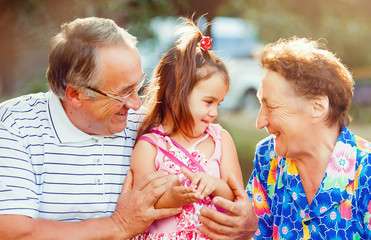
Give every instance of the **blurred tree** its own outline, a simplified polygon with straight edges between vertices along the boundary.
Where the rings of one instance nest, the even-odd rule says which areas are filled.
[[[371,27],[371,1],[367,0],[359,0],[355,1],[347,0],[329,0],[325,1],[317,0],[286,0],[278,1],[262,0],[258,1],[250,0],[234,0],[227,3],[222,7],[225,14],[237,16],[254,21],[260,32],[260,39],[266,43],[275,41],[281,38],[288,38],[295,35],[315,39],[324,39],[327,43],[327,47],[334,52],[350,67],[371,65]]]
[[[186,16],[190,17],[194,15],[195,20],[206,14],[207,21],[212,21],[217,15],[217,11],[221,5],[228,0],[205,0],[201,1],[197,0],[124,0],[120,1],[106,0],[101,0],[96,2],[98,16],[113,18],[117,22],[123,26],[130,27],[130,32],[139,38],[139,40],[153,37],[153,34],[148,27],[150,20],[155,17],[162,16]],[[206,34],[210,36],[210,28],[208,28]]]
[[[11,66],[15,65],[16,59],[15,57],[16,47],[15,43],[12,41],[8,41],[14,39],[15,32],[13,28],[9,23],[14,22],[15,16],[10,9],[12,5],[13,1],[11,0],[5,0],[1,2],[0,15],[0,47],[1,45],[0,52],[0,97],[3,92],[8,92],[12,90],[11,85],[12,73],[6,70]]]
[[[203,16],[207,19],[208,22],[212,22],[212,21],[217,15],[217,13],[218,9],[228,0],[218,0],[208,1],[192,0],[186,1],[176,0],[172,0],[176,10],[177,10],[178,15],[187,16],[192,16],[193,13],[196,20],[197,19]],[[210,36],[211,36],[211,25],[207,26],[207,27],[205,35]],[[186,3],[188,4],[183,4]]]
[[[19,88],[26,89],[27,83],[37,75],[45,81],[43,77],[47,64],[47,48],[50,38],[59,30],[59,26],[64,22],[72,20],[77,17],[97,16],[114,19],[119,25],[126,28],[141,41],[154,35],[150,32],[149,23],[153,17],[162,16],[191,16],[194,12],[196,18],[207,13],[207,20],[211,22],[216,15],[240,17],[255,23],[259,30],[260,39],[265,43],[275,41],[281,37],[304,36],[314,39],[326,39],[328,48],[337,53],[349,67],[371,65],[371,1],[367,0],[323,0],[282,0],[278,1],[264,0],[235,0],[231,1],[223,0],[97,0],[93,1],[85,0],[0,0],[0,55],[0,96],[12,95]],[[210,29],[208,29],[206,34],[210,36]]]
[[[152,18],[159,16],[177,16],[179,15],[190,16],[195,12],[195,17],[208,13],[209,22],[215,17],[218,8],[225,0],[202,1],[194,0],[184,1],[186,0],[98,0],[94,1],[84,0],[0,0],[0,42],[3,46],[0,49],[0,95],[3,99],[15,93],[19,88],[26,92],[29,81],[34,86],[30,79],[35,79],[35,75],[44,79],[43,75],[47,66],[47,48],[50,38],[59,31],[59,27],[63,22],[70,21],[77,17],[96,16],[110,18],[116,21],[119,25],[129,29],[130,33],[138,37],[139,41],[155,36],[149,29],[149,23]]]
[[[59,29],[60,24],[64,22],[72,19],[76,16],[87,16],[86,12],[82,10],[87,6],[83,6],[84,1],[68,0],[63,1],[51,0],[0,0],[0,42],[2,47],[0,49],[0,95],[2,99],[15,94],[18,90],[27,92],[28,84],[36,75],[46,83],[44,76],[46,68],[47,60],[48,43],[50,39]]]

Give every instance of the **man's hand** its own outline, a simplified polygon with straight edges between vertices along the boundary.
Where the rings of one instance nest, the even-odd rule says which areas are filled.
[[[203,225],[199,227],[200,232],[214,240],[232,240],[230,239],[239,240],[243,240],[251,238],[257,229],[258,225],[258,219],[255,213],[251,202],[248,196],[245,192],[239,185],[234,177],[228,178],[228,183],[236,196],[236,200],[233,202],[220,197],[216,197],[213,199],[213,203],[229,212],[229,215],[217,211],[207,207],[202,207],[199,219]]]
[[[155,209],[154,206],[157,201],[169,187],[169,183],[173,182],[176,176],[170,175],[163,171],[154,172],[147,175],[133,188],[132,186],[133,182],[133,175],[130,169],[127,175],[123,187],[122,192],[119,198],[115,211],[111,217],[121,232],[122,230],[122,236],[131,238],[142,232],[155,220],[175,215],[181,212],[181,208],[173,208]]]

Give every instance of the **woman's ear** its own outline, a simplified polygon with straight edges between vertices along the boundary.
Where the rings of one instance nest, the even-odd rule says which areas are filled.
[[[315,123],[322,121],[325,121],[328,115],[329,107],[329,100],[327,96],[323,95],[321,96],[316,96],[312,101],[312,116]]]
[[[78,87],[75,87],[70,84],[68,84],[66,88],[65,93],[66,101],[68,101],[70,105],[71,105],[76,108],[80,108],[82,105],[82,100],[86,98],[84,96],[83,94],[79,89]]]

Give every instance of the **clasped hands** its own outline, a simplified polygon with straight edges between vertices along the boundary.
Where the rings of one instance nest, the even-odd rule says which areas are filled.
[[[154,207],[157,201],[173,184],[178,181],[177,176],[171,175],[163,171],[159,171],[146,175],[137,185],[133,187],[133,176],[131,171],[129,171],[125,180],[115,211],[111,217],[114,223],[122,232],[123,239],[129,239],[144,231],[153,221],[175,215],[181,212],[181,207],[171,208],[163,208],[157,209]],[[213,198],[213,204],[226,210],[228,214],[223,213],[207,207],[202,207],[199,219],[202,224],[199,228],[200,232],[206,236],[214,240],[239,239],[248,239],[255,233],[258,224],[258,220],[250,200],[248,196],[238,183],[234,177],[229,177],[228,183],[235,196],[235,200],[231,201],[218,196]],[[193,202],[197,199],[210,195],[214,190],[212,184],[207,184],[208,179],[204,178],[199,175],[182,170],[186,176],[193,179],[189,188],[195,190],[185,190],[180,185],[179,194],[183,191],[188,191],[187,197],[185,197],[184,202]],[[191,176],[187,176],[188,173],[195,174]],[[198,186],[196,190],[195,186]]]

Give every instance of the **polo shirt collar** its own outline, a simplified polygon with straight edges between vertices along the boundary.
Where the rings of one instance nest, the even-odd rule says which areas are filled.
[[[60,143],[75,142],[80,142],[90,140],[93,138],[102,137],[105,136],[90,135],[78,129],[70,120],[65,112],[60,99],[53,92],[49,91],[48,94],[48,111],[51,124],[51,127],[54,129],[56,137]],[[120,136],[124,135],[124,130],[123,132],[114,134],[116,136]]]
[[[54,93],[50,91],[48,98],[48,106],[49,116],[52,127],[55,131],[56,137],[61,143],[72,142],[79,142],[88,140],[92,138],[92,135],[87,134],[75,127],[69,119],[64,109],[60,100]]]

